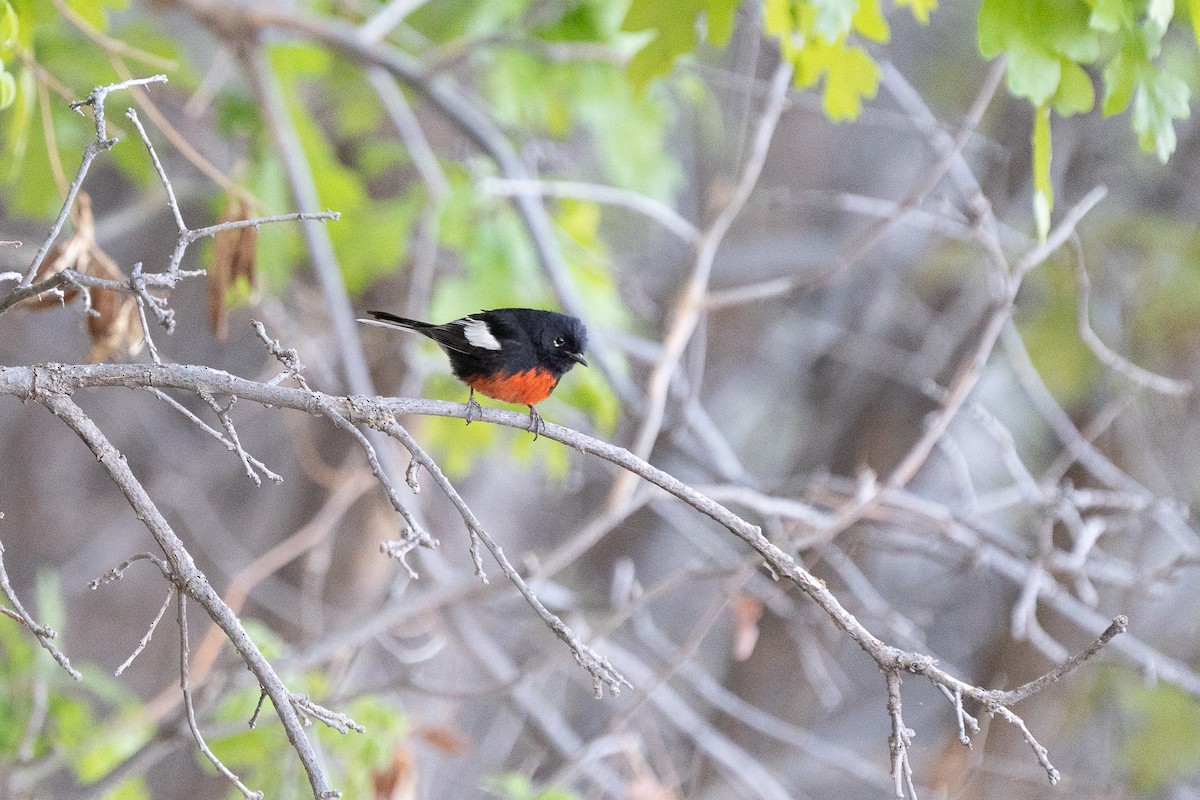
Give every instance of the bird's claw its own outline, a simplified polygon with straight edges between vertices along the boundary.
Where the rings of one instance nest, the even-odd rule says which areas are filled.
[[[544,423],[541,416],[532,405],[529,406],[530,412],[530,424],[528,430],[532,431],[534,435],[534,440],[536,441],[540,433],[544,431]]]
[[[481,421],[483,417],[482,407],[472,394],[467,403],[466,422],[468,425],[473,421],[477,420]]]

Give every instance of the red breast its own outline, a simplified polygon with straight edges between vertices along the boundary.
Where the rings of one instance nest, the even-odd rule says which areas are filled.
[[[489,397],[506,402],[531,406],[545,400],[557,385],[558,379],[552,372],[539,368],[507,375],[469,376],[464,381],[473,389]]]

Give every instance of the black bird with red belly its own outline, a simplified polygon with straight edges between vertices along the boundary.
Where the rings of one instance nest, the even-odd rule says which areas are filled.
[[[576,364],[588,366],[583,354],[587,345],[587,330],[579,319],[555,312],[528,308],[505,308],[479,312],[441,325],[409,319],[381,311],[368,311],[374,319],[358,319],[362,323],[397,329],[413,330],[435,341],[448,356],[454,375],[470,387],[467,422],[471,422],[471,413],[483,411],[474,397],[475,392],[506,402],[527,405],[530,411],[530,430],[537,436],[544,423],[534,406],[550,395],[563,375]]]

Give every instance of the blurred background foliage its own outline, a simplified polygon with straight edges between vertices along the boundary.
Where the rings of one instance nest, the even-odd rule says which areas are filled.
[[[758,23],[765,43],[793,64],[795,88],[814,92],[829,125],[851,124],[876,95],[893,40],[914,36],[940,12],[934,0],[772,0],[750,5],[732,0],[434,0],[418,5],[388,43],[421,58],[430,74],[452,70],[540,175],[619,186],[705,218],[711,200],[693,185],[696,171],[729,173],[743,153],[723,150],[749,115],[724,113],[720,82],[711,78],[743,15]],[[1009,101],[998,123],[986,118],[980,132],[1015,155],[991,177],[1031,203],[1031,212],[1012,211],[1015,239],[1026,228],[1045,238],[1054,212],[1055,189],[1087,180],[1089,151],[1070,117],[1126,115],[1132,138],[1103,151],[1138,180],[1195,181],[1195,167],[1171,162],[1192,94],[1200,83],[1200,3],[1156,0],[982,0],[969,48],[956,41],[905,56],[933,87],[956,83],[955,63],[1004,58]],[[148,93],[167,107],[183,139],[212,154],[223,180],[181,180],[187,204],[216,218],[235,196],[249,197],[253,214],[284,213],[294,206],[278,151],[249,87],[230,79],[233,61],[213,68],[167,3],[127,6],[125,0],[0,0],[0,161],[5,219],[42,224],[58,212],[92,122],[67,106],[95,86],[162,71],[171,87]],[[345,286],[357,307],[389,304],[409,279],[425,210],[437,206],[435,237],[442,269],[419,312],[436,321],[483,308],[556,305],[525,227],[510,201],[478,188],[496,166],[454,142],[438,149],[445,195],[432,197],[359,67],[316,43],[271,40],[266,49],[324,205],[343,216],[329,227]],[[71,683],[11,620],[0,618],[0,759],[10,765],[52,754],[82,782],[96,781],[157,732],[138,715],[142,700],[94,666],[80,685]],[[1193,218],[1165,201],[1132,211],[1107,213],[1083,233],[1087,251],[1108,253],[1122,299],[1095,326],[1148,368],[1194,374],[1200,347],[1200,238]],[[1133,792],[1149,798],[1193,774],[1200,755],[1200,716],[1195,699],[1171,685],[1147,685],[1128,668],[1102,671],[1072,698],[1080,725],[1097,715],[1118,714],[1121,764]],[[654,335],[660,320],[653,282],[617,260],[651,240],[611,241],[628,212],[584,200],[548,200],[562,253],[596,326],[635,339]],[[1029,279],[1016,315],[1034,364],[1056,398],[1069,410],[1088,409],[1108,375],[1078,336],[1074,264],[1064,255]],[[350,797],[369,797],[378,778],[395,769],[396,744],[412,734],[395,697],[362,696],[345,709],[372,732],[365,738],[320,733],[339,786]],[[299,772],[279,772],[288,747],[278,728],[241,730],[256,693],[235,692],[213,712],[212,746],[243,779],[274,797],[303,797]],[[524,434],[451,420],[423,420],[422,434],[449,475],[466,477],[493,453],[509,453],[565,485],[571,468],[565,449],[536,446]],[[257,306],[282,298],[294,303],[308,281],[306,245],[297,229],[279,224],[259,231],[255,282],[231,287],[230,304]],[[576,370],[546,405],[547,416],[613,436],[624,414],[614,389],[594,370]],[[122,115],[110,114],[110,131],[125,142],[111,152],[116,191],[132,197],[152,190],[157,177]],[[929,295],[942,293],[962,257],[962,247],[950,241],[930,248],[920,268]],[[574,795],[515,774],[496,774],[488,790],[510,800],[564,800]],[[421,393],[462,401],[463,388],[444,373],[435,349],[422,346]],[[299,3],[302,12],[358,23],[380,9],[373,1]],[[39,580],[39,617],[59,627],[64,615],[53,580]],[[287,677],[318,698],[330,691],[321,671],[300,671]],[[115,785],[111,798],[150,797],[142,776]],[[265,623],[254,630],[260,645],[282,658],[290,652]],[[1064,153],[1051,143],[1063,128],[1072,144]],[[685,264],[660,264],[672,276]]]

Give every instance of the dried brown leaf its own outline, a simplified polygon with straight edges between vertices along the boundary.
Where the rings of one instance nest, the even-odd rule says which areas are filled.
[[[420,728],[416,733],[424,742],[446,754],[454,756],[460,756],[466,754],[470,748],[469,741],[460,733],[447,726],[429,726]]]
[[[92,343],[88,358],[93,363],[108,360],[119,353],[123,348],[131,357],[141,351],[143,336],[136,313],[136,303],[131,296],[102,288],[91,289],[92,307],[96,314],[89,314],[86,318],[86,327]]]
[[[733,658],[737,661],[744,661],[750,658],[758,641],[760,631],[758,624],[763,614],[764,604],[759,598],[748,594],[740,594],[734,603],[733,608],[734,627]]]
[[[395,747],[392,763],[383,771],[372,774],[375,800],[417,800],[418,776],[415,760],[407,745],[400,744]]]
[[[208,310],[210,330],[221,340],[228,336],[228,309],[226,299],[227,291],[240,276],[246,278],[252,287],[256,284],[256,254],[257,230],[251,226],[221,231],[214,236],[214,250],[212,263],[208,270]],[[251,219],[251,209],[242,198],[230,198],[220,223]]]

